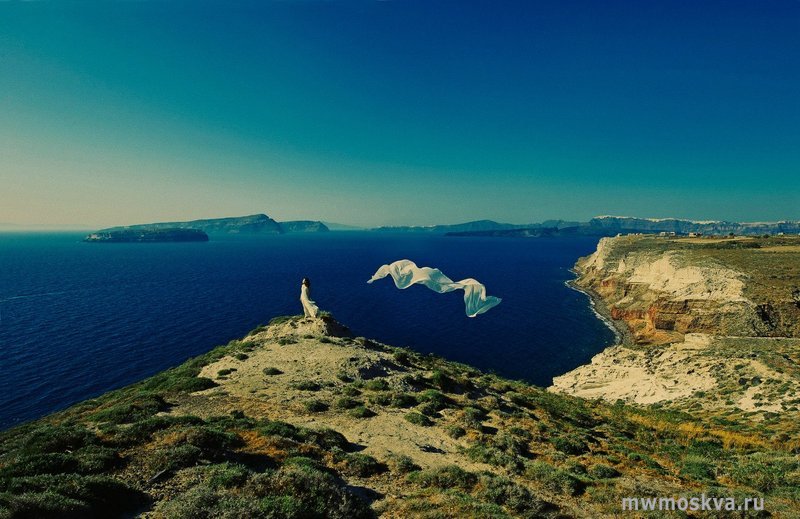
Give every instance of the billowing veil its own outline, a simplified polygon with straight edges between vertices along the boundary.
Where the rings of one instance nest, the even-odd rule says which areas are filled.
[[[442,273],[439,269],[427,267],[419,267],[413,262],[407,259],[403,259],[380,267],[368,282],[368,284],[387,276],[391,276],[397,288],[404,289],[414,284],[421,284],[438,293],[444,293],[456,290],[464,290],[464,298],[467,317],[474,317],[489,310],[501,302],[501,298],[486,295],[485,286],[474,279],[468,278],[455,282]]]

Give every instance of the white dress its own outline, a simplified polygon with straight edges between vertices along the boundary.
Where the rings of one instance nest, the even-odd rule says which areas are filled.
[[[392,277],[397,288],[405,289],[414,284],[421,284],[438,293],[445,293],[457,290],[463,290],[466,313],[468,317],[474,317],[487,311],[500,303],[502,299],[498,297],[486,295],[485,286],[474,279],[468,278],[455,282],[445,275],[439,269],[427,267],[419,267],[412,261],[404,259],[380,267],[368,282],[370,283],[388,276]]]
[[[309,297],[309,288],[305,284],[301,284],[301,293],[300,300],[302,304],[305,318],[306,317],[316,318],[319,310],[318,306]]]

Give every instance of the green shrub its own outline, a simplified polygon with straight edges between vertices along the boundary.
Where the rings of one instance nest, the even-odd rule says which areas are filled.
[[[241,439],[235,434],[209,426],[190,426],[177,431],[180,435],[184,443],[196,446],[202,449],[205,454],[210,455],[216,455],[242,444]]]
[[[19,494],[0,493],[0,512],[13,511],[7,515],[3,514],[3,517],[16,517],[36,519],[41,518],[57,518],[62,517],[73,518],[86,517],[92,515],[92,509],[89,504],[80,500],[67,497],[51,491],[46,491],[39,493],[32,493],[28,492]]]
[[[398,393],[393,395],[391,399],[391,406],[398,408],[407,408],[415,406],[418,402],[416,397],[414,395],[407,393]]]
[[[251,340],[245,340],[240,342],[238,347],[240,351],[250,352],[254,350],[257,346],[258,344],[255,342]]]
[[[420,470],[420,466],[415,463],[412,458],[406,455],[390,455],[388,462],[390,470],[395,473],[400,474],[408,474],[408,473]]]
[[[304,467],[323,471],[328,470],[321,462],[312,458],[305,456],[293,456],[284,460],[283,465],[284,467],[295,466]]]
[[[228,368],[224,369],[218,370],[217,375],[219,377],[223,377],[228,375],[234,372],[235,371],[237,371],[236,368]]]
[[[327,337],[324,336],[319,339],[320,344],[321,343],[333,343],[333,340]]]
[[[690,455],[685,458],[680,467],[680,474],[685,478],[692,480],[715,480],[715,470],[711,463],[701,456]]]
[[[361,391],[355,387],[351,385],[346,385],[348,386],[344,386],[341,390],[342,395],[346,396],[353,397],[361,395]]]
[[[343,450],[349,447],[349,443],[345,437],[339,432],[329,428],[315,429],[304,429],[299,430],[299,438],[305,442],[314,444],[325,450],[330,450],[335,448]]]
[[[429,426],[433,425],[433,421],[425,415],[415,412],[411,412],[404,416],[405,420],[413,424],[421,426]]]
[[[506,432],[501,432],[492,439],[492,445],[496,448],[505,452],[513,456],[525,457],[529,456],[528,445],[527,441],[521,438],[512,435]]]
[[[154,451],[150,457],[150,466],[153,472],[169,471],[173,471],[192,466],[196,464],[202,454],[202,449],[194,445],[188,444],[183,444],[159,449]]]
[[[282,337],[277,341],[279,345],[283,346],[297,343],[298,342],[296,339],[288,337]]]
[[[467,491],[471,491],[479,479],[475,474],[468,472],[455,465],[448,465],[438,468],[424,471],[414,472],[408,476],[410,481],[423,487],[429,488],[431,487],[441,489],[461,489]]]
[[[518,406],[526,408],[533,408],[532,404],[526,396],[521,394],[514,391],[510,391],[505,393],[505,397],[509,399],[510,402]]]
[[[385,465],[377,461],[374,457],[360,453],[354,453],[350,454],[346,454],[341,461],[342,465],[342,472],[347,475],[362,477],[367,477],[384,472],[387,469]]]
[[[257,326],[247,334],[248,337],[251,336],[255,335],[264,331],[267,329],[267,325],[261,325]]]
[[[155,432],[174,426],[187,425],[198,425],[203,424],[203,420],[194,416],[169,416],[152,416],[136,422],[125,428],[116,428],[114,432],[113,441],[114,445],[129,446],[143,443],[149,440]]]
[[[286,467],[270,478],[269,482],[264,486],[271,494],[280,498],[291,498],[296,503],[300,503],[302,508],[292,517],[322,517],[334,519],[357,519],[374,517],[373,513],[365,503],[351,493],[331,475],[325,472],[305,467]],[[256,483],[255,488],[262,486]]]
[[[532,434],[527,430],[520,427],[512,427],[508,429],[509,433],[519,438],[529,441],[531,441],[533,438]]]
[[[467,456],[471,459],[478,462],[499,466],[506,467],[510,470],[516,472],[520,469],[522,461],[521,459],[500,449],[490,444],[475,443],[469,447],[466,451]]]
[[[150,417],[161,411],[168,409],[168,405],[160,394],[145,393],[137,396],[128,402],[120,403],[96,412],[90,416],[90,419],[100,422],[107,422],[119,424],[135,422]]]
[[[12,477],[29,476],[40,474],[55,474],[71,472],[77,472],[79,465],[76,457],[71,454],[61,453],[44,453],[42,454],[20,454],[7,461],[0,469],[0,478]]]
[[[438,407],[432,402],[426,402],[417,406],[416,409],[418,412],[426,416],[433,417],[438,416]]]
[[[227,347],[219,347],[202,356],[190,359],[181,365],[158,374],[144,381],[136,387],[145,392],[174,393],[184,393],[204,390],[218,385],[209,378],[198,376],[203,366],[220,359],[227,351]]]
[[[354,379],[349,375],[347,373],[341,372],[336,375],[339,380],[343,382],[348,383],[353,382]]]
[[[584,440],[577,436],[571,435],[565,435],[563,436],[557,436],[552,438],[551,441],[556,449],[567,454],[575,455],[582,454],[588,451],[588,446]]]
[[[328,410],[329,408],[328,404],[317,399],[313,399],[304,402],[303,404],[306,411],[311,412],[323,412]]]
[[[772,492],[782,487],[789,488],[800,486],[800,461],[797,457],[772,455],[765,453],[755,453],[739,457],[729,470],[730,477],[737,482],[764,492]]]
[[[352,417],[361,419],[362,418],[367,418],[372,417],[376,415],[376,413],[362,405],[350,409],[348,414]]]
[[[451,425],[446,427],[445,431],[451,438],[456,439],[460,438],[466,435],[466,430],[462,427],[455,425]]]
[[[590,467],[588,471],[589,475],[596,478],[601,479],[606,479],[619,477],[620,473],[614,468],[608,465],[599,463]]]
[[[466,419],[479,423],[483,421],[487,418],[487,414],[485,410],[477,407],[465,407],[463,410]]]
[[[278,421],[263,421],[256,427],[259,433],[265,436],[277,436],[302,441],[302,433],[300,429],[289,423]]]
[[[61,474],[57,475],[43,475],[7,480],[0,487],[0,516],[4,508],[13,511],[11,517],[31,518],[64,517],[107,517],[118,516],[127,511],[129,512],[145,499],[141,493],[121,482],[105,476],[85,476],[74,474]]]
[[[335,401],[333,407],[337,409],[352,409],[361,406],[363,406],[363,402],[357,400],[349,397],[341,397]]]
[[[319,383],[312,381],[301,381],[296,383],[291,386],[295,389],[305,391],[318,391],[322,388]]]
[[[576,478],[564,470],[558,469],[545,462],[539,461],[534,461],[527,464],[525,472],[526,477],[541,484],[544,487],[552,492],[569,495],[576,495],[582,488],[582,483]]]
[[[330,474],[307,465],[290,463],[274,473],[255,474],[236,492],[213,488],[209,485],[200,484],[168,501],[160,503],[156,510],[156,515],[177,518],[247,517],[282,518],[299,518],[363,519],[375,516],[366,504],[347,490],[344,485]]]
[[[270,376],[280,375],[284,373],[280,370],[274,367],[268,367],[263,369],[263,374],[269,376]]]
[[[19,437],[14,437],[3,443],[3,450],[17,449],[21,452],[35,454],[55,452],[63,452],[69,450],[75,450],[85,446],[98,444],[99,440],[93,432],[83,426],[73,425],[50,425],[46,424],[34,428],[24,435]]]
[[[369,402],[373,404],[383,406],[387,406],[391,404],[392,399],[391,395],[384,393],[372,394],[369,398],[368,397]]]
[[[430,389],[420,392],[417,396],[417,400],[422,403],[430,403],[436,406],[436,409],[439,410],[446,408],[450,402],[448,398],[439,391]]]
[[[435,370],[432,375],[431,379],[431,383],[436,387],[445,392],[452,392],[456,385],[452,378],[440,370]]]
[[[389,384],[385,379],[381,378],[377,378],[364,382],[364,388],[368,390],[375,391],[385,391],[389,389]]]
[[[540,518],[550,505],[533,494],[526,488],[517,484],[505,477],[488,475],[481,478],[481,488],[478,494],[479,498],[505,507],[525,518]]]
[[[228,463],[224,463],[212,467],[209,483],[212,488],[225,488],[227,489],[242,486],[247,480],[252,473],[246,466],[237,464]]]
[[[245,353],[239,352],[234,355],[234,358],[240,361],[243,361],[248,359],[250,357]]]

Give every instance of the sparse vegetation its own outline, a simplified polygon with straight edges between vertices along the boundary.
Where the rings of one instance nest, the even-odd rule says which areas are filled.
[[[376,413],[362,405],[351,408],[348,413],[351,417],[360,419],[364,418],[368,418],[372,417],[376,415]]]
[[[389,383],[383,378],[375,378],[365,382],[363,388],[372,391],[385,391],[389,389]]]
[[[310,412],[314,412],[314,413],[327,411],[329,408],[328,404],[320,400],[314,399],[303,402],[303,404],[306,410]]]
[[[321,390],[321,386],[318,382],[312,381],[301,381],[293,384],[293,388],[298,390],[305,391],[311,391],[313,392]]]
[[[764,495],[771,515],[789,517],[800,503],[798,454],[800,446],[788,426],[781,435],[765,435],[762,424],[743,423],[734,417],[719,417],[713,421],[665,408],[641,408],[576,399],[476,371],[432,356],[396,356],[393,349],[378,345],[368,352],[407,367],[370,380],[342,383],[336,369],[309,373],[306,380],[296,374],[272,379],[266,387],[289,392],[290,404],[276,411],[285,421],[272,420],[273,415],[249,416],[237,409],[204,419],[189,414],[181,402],[206,403],[206,395],[187,395],[214,382],[198,377],[205,365],[210,376],[229,376],[234,355],[248,349],[255,363],[262,345],[236,340],[176,368],[29,425],[0,433],[0,517],[130,516],[151,498],[155,514],[170,517],[374,517],[374,513],[363,499],[374,488],[396,487],[403,498],[382,502],[380,511],[396,517],[548,517],[576,515],[576,509],[593,518],[617,514],[620,498],[635,489],[666,495],[699,493]],[[365,403],[381,414],[380,425],[403,416],[415,433],[414,447],[451,461],[486,463],[496,473],[467,471],[454,465],[424,470],[426,456],[381,453],[373,443],[350,437],[353,430],[372,427]],[[329,417],[350,427],[340,431],[294,426],[292,417],[324,425]],[[760,392],[783,386],[765,379],[751,386],[754,375],[747,375],[747,387],[758,387]],[[225,386],[238,384],[250,366],[236,364],[240,370]],[[365,352],[356,343],[341,339],[342,348],[351,347],[354,357]],[[281,375],[280,369],[264,368],[264,376]],[[255,409],[259,406],[237,405],[238,409]],[[265,383],[256,369],[256,383]],[[781,420],[779,412],[766,420]]]
[[[339,409],[352,409],[361,406],[363,406],[363,402],[357,400],[353,398],[347,397],[342,397],[337,399],[334,404],[334,408]]]
[[[433,421],[425,415],[415,412],[411,412],[404,416],[405,420],[415,425],[424,426],[429,426],[433,425]]]

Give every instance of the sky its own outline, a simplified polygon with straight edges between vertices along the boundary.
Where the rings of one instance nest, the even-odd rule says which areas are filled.
[[[800,0],[616,1],[284,1],[276,2],[0,2],[0,223],[100,227],[157,221],[265,213],[278,220],[314,219],[366,226],[448,223],[487,218],[517,224],[555,218],[583,220],[602,214],[758,221],[800,218]]]

